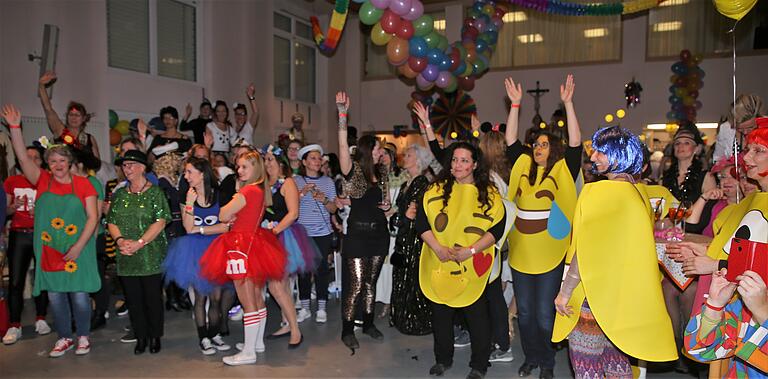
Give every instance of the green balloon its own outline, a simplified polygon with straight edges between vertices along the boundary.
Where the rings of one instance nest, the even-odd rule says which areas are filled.
[[[474,68],[474,65],[467,62],[465,71],[460,76],[466,77],[472,75],[474,71],[473,66]]]
[[[437,48],[442,51],[444,51],[448,48],[449,44],[447,38],[441,35],[438,35],[438,41]]]
[[[444,92],[447,93],[452,93],[456,91],[458,87],[458,82],[455,80],[453,80],[448,86],[443,89]]]
[[[436,48],[438,45],[440,36],[437,32],[433,31],[423,37],[427,43],[428,47],[431,48]]]
[[[415,36],[423,37],[433,31],[434,25],[434,19],[430,16],[425,14],[412,22],[413,27]]]
[[[474,65],[475,73],[479,75],[480,74],[484,72],[487,68],[486,64],[481,59],[477,59],[473,64]]]
[[[117,113],[113,110],[110,109],[109,112],[109,127],[113,129],[118,122],[119,120]]]
[[[384,10],[376,8],[372,5],[370,1],[366,1],[360,8],[359,13],[359,17],[361,22],[366,25],[373,25],[379,21],[384,12]]]

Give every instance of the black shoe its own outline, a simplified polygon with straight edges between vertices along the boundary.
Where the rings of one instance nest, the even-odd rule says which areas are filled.
[[[291,334],[291,332],[289,331],[281,334],[271,334],[265,337],[265,339],[270,340],[274,340],[282,338],[289,337]]]
[[[368,335],[374,339],[377,340],[382,340],[383,338],[383,334],[373,325],[363,329],[363,333]]]
[[[541,368],[539,375],[539,378],[542,379],[552,379],[554,378],[554,374],[553,369],[549,368]]]
[[[484,378],[486,373],[476,369],[472,369],[469,373],[466,378],[469,379],[482,379]]]
[[[683,358],[679,358],[676,362],[673,370],[679,373],[688,374],[690,370],[687,364]]]
[[[133,331],[129,331],[119,340],[123,343],[130,343],[137,342],[137,339],[134,334]]]
[[[137,339],[136,346],[135,344],[134,354],[137,355],[143,354],[146,350],[147,346],[147,339],[141,338],[143,339]]]
[[[296,344],[290,343],[288,344],[288,348],[291,349],[295,349],[299,347],[302,344],[303,340],[303,334],[300,338],[299,342],[295,343]],[[289,332],[288,334],[290,334]]]
[[[359,343],[354,334],[346,334],[348,335],[343,335],[341,338],[342,342],[350,349],[351,349],[353,354],[354,354],[354,350],[359,348]]]
[[[519,377],[525,377],[530,376],[532,371],[536,368],[537,368],[537,365],[526,363],[525,363],[519,368],[518,373]]]
[[[159,352],[161,349],[161,345],[160,338],[158,337],[152,337],[154,338],[150,338],[149,345],[149,350],[151,354],[155,354]]]
[[[165,306],[167,311],[174,310],[172,311],[178,312],[182,312],[182,310],[180,307],[179,303],[178,303],[175,301],[166,301]]]
[[[437,363],[431,367],[429,371],[429,375],[439,376],[443,376],[443,375],[447,370],[451,368],[452,365],[445,365],[441,363]]]
[[[181,309],[186,310],[191,310],[193,306],[186,293],[184,293],[178,301],[177,301]]]
[[[106,319],[103,312],[99,312],[101,313],[95,313],[94,316],[91,321],[91,326],[90,330],[93,331],[103,328],[106,324]]]

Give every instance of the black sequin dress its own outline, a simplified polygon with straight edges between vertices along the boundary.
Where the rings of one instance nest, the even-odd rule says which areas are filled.
[[[403,183],[398,197],[396,201],[398,208],[399,228],[396,240],[395,250],[390,261],[393,265],[393,287],[391,301],[391,324],[397,328],[401,333],[409,335],[424,335],[432,332],[430,303],[421,291],[419,283],[419,261],[422,245],[422,241],[414,228],[414,221],[404,217],[410,203],[421,204],[423,196],[430,183],[425,176],[421,175],[413,179],[410,184]]]

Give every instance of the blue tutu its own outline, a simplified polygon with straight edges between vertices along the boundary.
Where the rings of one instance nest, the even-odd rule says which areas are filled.
[[[304,227],[300,224],[296,222],[279,234],[278,238],[283,245],[287,253],[286,273],[289,274],[314,272],[318,266],[321,256],[319,249],[312,238],[308,236]]]
[[[200,258],[217,235],[188,234],[183,236],[173,239],[168,248],[168,252],[162,266],[165,273],[165,283],[175,282],[181,289],[186,289],[191,286],[201,294],[206,295],[210,294],[216,286],[201,276],[199,262]]]

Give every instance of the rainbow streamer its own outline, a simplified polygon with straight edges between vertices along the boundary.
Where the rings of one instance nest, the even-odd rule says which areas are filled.
[[[656,7],[661,3],[668,0],[631,0],[622,2],[604,3],[594,3],[584,4],[558,0],[510,0],[509,2],[515,5],[542,12],[553,14],[576,16],[598,16],[625,15],[635,13]]]
[[[332,53],[337,48],[339,40],[343,31],[348,13],[349,4],[349,0],[336,0],[335,7],[332,16],[327,36],[324,35],[320,26],[318,18],[314,16],[310,17],[314,39],[316,44],[321,51],[327,54]]]

